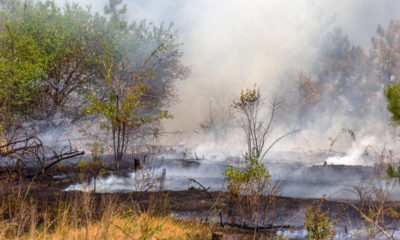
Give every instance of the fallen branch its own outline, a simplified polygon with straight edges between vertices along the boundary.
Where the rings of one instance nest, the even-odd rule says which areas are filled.
[[[75,152],[71,152],[59,155],[54,156],[47,160],[49,161],[53,161],[53,162],[43,168],[42,169],[41,171],[33,175],[25,176],[29,178],[37,177],[44,173],[50,168],[62,161],[68,159],[79,156],[84,155],[84,151],[73,151]]]
[[[34,149],[38,148],[42,146],[42,144],[36,144],[34,145],[21,147],[9,150],[9,151],[4,152],[0,152],[0,156],[3,156],[4,157],[17,152],[22,151],[26,151],[30,149]]]
[[[0,149],[2,148],[6,148],[8,147],[16,144],[25,142],[26,144],[29,140],[36,139],[36,138],[31,136],[31,137],[26,138],[21,140],[10,142],[3,145],[0,145]]]
[[[362,210],[355,206],[353,203],[344,201],[342,202],[345,203],[349,205],[355,209],[366,221],[370,223],[384,234],[388,239],[393,240],[394,240],[393,236],[389,233],[381,226],[366,215],[362,212]]]
[[[304,229],[304,226],[300,226],[286,225],[284,224],[280,225],[268,224],[264,226],[257,226],[257,229],[262,231],[266,231],[271,230],[273,231],[285,229],[297,229],[299,230]],[[246,224],[242,224],[231,222],[225,222],[227,223],[223,223],[223,225],[233,228],[236,228],[246,230],[253,230],[254,228],[254,226],[250,226]]]
[[[208,195],[211,200],[213,198],[210,192],[208,191],[211,187],[210,186],[207,188],[203,186],[205,185],[203,185],[194,179],[188,179],[189,181],[188,185],[190,185],[191,182],[195,183],[201,187]]]

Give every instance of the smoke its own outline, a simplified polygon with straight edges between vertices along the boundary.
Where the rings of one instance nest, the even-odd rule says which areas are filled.
[[[286,81],[285,74],[296,69],[307,69],[315,60],[318,43],[335,27],[341,27],[352,44],[363,46],[367,52],[370,45],[370,40],[375,34],[378,24],[387,25],[390,19],[400,18],[399,12],[400,2],[394,0],[372,1],[356,0],[352,1],[304,0],[297,1],[283,0],[256,0],[252,1],[230,0],[197,0],[189,1],[181,0],[169,1],[159,0],[145,1],[126,1],[128,6],[127,21],[133,21],[145,19],[156,24],[173,22],[183,44],[182,49],[184,55],[182,62],[191,67],[192,73],[186,81],[178,82],[176,86],[180,101],[169,109],[174,116],[173,120],[164,120],[163,125],[167,133],[181,133],[165,135],[162,143],[170,145],[182,143],[189,144],[198,149],[199,155],[208,154],[206,148],[238,149],[245,144],[237,126],[231,122],[223,121],[224,130],[204,132],[199,128],[201,124],[208,121],[212,112],[221,116],[228,116],[231,101],[244,87],[251,87],[255,84],[261,88],[265,97],[270,99],[277,95],[290,100],[292,93],[281,85],[282,81]],[[341,102],[342,108],[334,114],[326,112],[321,107],[311,114],[308,127],[284,143],[276,146],[281,151],[296,150],[305,151],[329,148],[328,138],[336,135],[343,128],[357,128],[357,134],[361,136],[372,136],[377,135],[381,138],[388,138],[387,112],[384,116],[377,112],[374,116],[369,116],[360,124],[361,119],[343,115],[343,111],[352,112],[350,104],[344,98]],[[92,11],[102,13],[103,7],[108,1],[81,0],[80,5],[91,5]],[[278,122],[292,122],[290,109],[283,109]],[[295,129],[295,122],[291,125],[278,125],[277,134]],[[368,104],[376,104],[385,111],[383,96],[378,94],[376,101]],[[336,148],[346,150],[351,141],[337,142]],[[65,0],[56,0],[58,4]]]
[[[375,137],[369,136],[367,136],[358,141],[353,142],[352,146],[347,152],[345,156],[339,156],[329,157],[326,161],[327,164],[338,165],[373,165],[373,163],[362,157],[368,152],[368,147],[376,146],[378,143]]]
[[[198,128],[199,123],[203,121],[208,110],[209,101],[217,101],[209,96],[208,92],[213,91],[219,93],[219,97],[225,99],[227,108],[233,96],[237,96],[243,87],[250,87],[255,83],[265,90],[267,96],[283,90],[276,88],[281,80],[280,76],[286,71],[313,62],[315,42],[335,26],[342,27],[353,43],[368,46],[378,24],[385,24],[392,18],[396,18],[398,14],[394,9],[400,4],[395,1],[381,1],[377,2],[369,1],[306,1],[256,1],[246,2],[237,0],[231,1],[155,1],[134,1],[127,3],[130,10],[128,16],[130,20],[145,18],[156,23],[164,21],[169,22],[174,22],[184,44],[183,49],[185,55],[184,62],[192,67],[192,76],[186,81],[178,84],[178,91],[180,95],[180,103],[172,108],[175,118],[165,124],[168,129],[188,131]]]

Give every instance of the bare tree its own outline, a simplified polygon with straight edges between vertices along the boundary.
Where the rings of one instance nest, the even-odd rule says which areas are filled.
[[[279,107],[279,102],[275,99],[270,104],[270,114],[265,118],[261,116],[263,109],[267,103],[261,96],[260,89],[255,86],[251,89],[246,89],[242,91],[239,99],[233,101],[232,107],[240,114],[240,122],[246,136],[247,146],[247,154],[250,161],[254,161],[256,157],[260,162],[275,144],[285,137],[296,132],[294,131],[289,132],[277,138],[268,145],[267,142],[273,129],[273,124],[274,118]]]

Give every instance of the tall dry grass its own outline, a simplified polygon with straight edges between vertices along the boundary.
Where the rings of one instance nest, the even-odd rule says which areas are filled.
[[[144,210],[133,202],[120,201],[117,194],[107,194],[103,195],[79,192],[68,194],[52,199],[30,198],[20,187],[15,190],[3,192],[0,197],[0,239],[21,239],[37,240],[41,239],[56,240],[66,239],[77,240],[84,239],[88,240],[97,239],[101,240],[116,239],[211,239],[212,226],[190,221],[176,220],[171,217],[165,207],[166,199],[162,199],[153,203]]]

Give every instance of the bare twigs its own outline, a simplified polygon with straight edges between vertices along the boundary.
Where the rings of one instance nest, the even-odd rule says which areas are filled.
[[[266,105],[265,99],[261,98],[261,93],[259,88],[254,87],[253,89],[247,89],[243,90],[238,100],[233,101],[232,107],[240,114],[241,118],[240,120],[241,126],[245,133],[247,145],[247,152],[249,156],[249,161],[253,161],[257,157],[257,161],[261,161],[272,148],[275,144],[287,136],[295,133],[299,131],[292,131],[281,136],[268,144],[273,128],[273,123],[276,116],[276,113],[279,108],[280,103],[276,99],[272,101],[269,107],[269,116],[265,117],[261,116],[263,109]]]
[[[356,140],[356,136],[353,130],[349,129],[343,128],[340,133],[333,138],[329,138],[330,142],[330,145],[329,152],[332,152],[333,148],[335,144],[339,138],[341,136],[345,134],[347,134],[351,137],[352,141],[354,141]]]
[[[362,187],[355,186],[346,190],[353,193],[357,196],[358,200],[358,206],[350,201],[342,201],[357,211],[360,215],[367,223],[365,226],[369,237],[375,238],[378,233],[380,232],[385,235],[389,239],[394,239],[393,235],[388,232],[385,226],[385,217],[388,216],[397,217],[397,214],[393,208],[387,206],[387,202],[389,198],[389,193],[380,187],[373,187],[372,190],[368,190]]]
[[[58,152],[47,147],[42,143],[41,139],[35,136],[30,136],[18,140],[10,141],[7,143],[0,146],[0,158],[2,171],[0,173],[8,172],[9,173],[18,173],[18,174],[28,178],[33,178],[42,174],[55,165],[67,159],[70,159],[84,154],[83,151],[74,150],[71,145],[65,147]],[[30,169],[37,172],[33,174],[29,174],[25,173]]]

